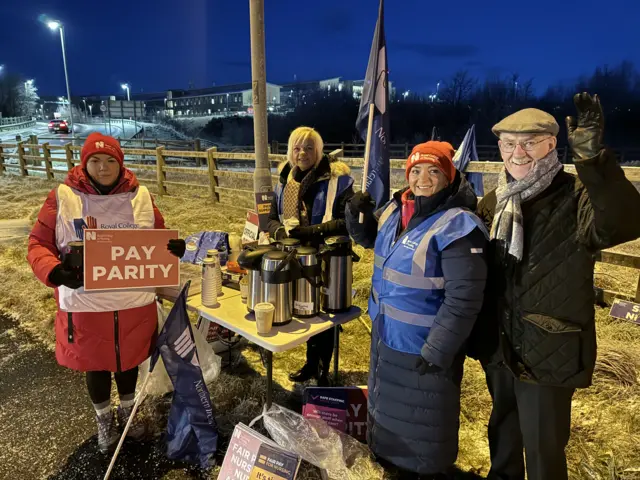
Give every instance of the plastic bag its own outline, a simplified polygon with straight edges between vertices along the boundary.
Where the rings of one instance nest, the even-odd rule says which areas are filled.
[[[221,368],[221,357],[217,356],[200,331],[196,328],[192,327],[194,337],[200,366],[202,370],[205,383],[213,382],[219,375]],[[145,394],[150,395],[161,396],[173,391],[173,385],[169,376],[167,373],[161,355],[154,368],[147,386]],[[139,373],[138,390],[144,382],[149,372],[150,357],[139,366]],[[158,318],[158,332],[162,329],[167,317],[161,305],[157,302]],[[135,393],[139,394],[139,390]]]
[[[271,408],[255,419],[249,424],[250,428],[258,419],[262,418],[266,429],[274,441],[282,447],[297,454],[310,463],[324,470],[323,477],[332,480],[370,480],[383,479],[383,469],[374,460],[369,448],[355,439],[330,427],[323,420],[306,418],[299,414],[276,404],[272,404]]]

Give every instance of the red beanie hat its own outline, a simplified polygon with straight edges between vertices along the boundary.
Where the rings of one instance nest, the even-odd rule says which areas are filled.
[[[410,169],[417,164],[427,163],[432,164],[439,168],[447,178],[449,183],[452,183],[455,178],[456,170],[452,160],[454,155],[454,150],[451,144],[447,142],[433,141],[428,142],[416,145],[413,149],[411,155],[408,157],[406,165],[406,177],[408,181]]]
[[[113,137],[104,135],[98,132],[93,132],[86,139],[81,151],[81,162],[82,168],[86,168],[87,162],[90,157],[97,154],[105,154],[109,155],[117,160],[121,167],[123,167],[124,155],[118,140]]]

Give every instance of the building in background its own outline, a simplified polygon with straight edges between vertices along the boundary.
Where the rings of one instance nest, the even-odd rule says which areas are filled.
[[[169,90],[166,95],[166,115],[170,117],[215,116],[222,116],[243,113],[252,113],[253,95],[251,82],[241,84],[225,85],[200,89],[186,90]],[[272,112],[278,109],[281,103],[281,87],[267,82],[267,106]]]

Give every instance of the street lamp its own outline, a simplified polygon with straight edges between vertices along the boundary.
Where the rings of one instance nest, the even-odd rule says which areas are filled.
[[[70,91],[68,74],[67,67],[65,46],[64,37],[64,28],[63,24],[59,21],[53,20],[47,21],[47,25],[52,31],[59,30],[60,34],[62,52],[66,86],[67,91],[67,95],[69,106],[69,114],[71,126],[71,134],[73,137],[74,127],[73,116]]]
[[[130,101],[130,86],[127,84],[123,84],[122,83],[121,88],[127,91],[127,100]]]

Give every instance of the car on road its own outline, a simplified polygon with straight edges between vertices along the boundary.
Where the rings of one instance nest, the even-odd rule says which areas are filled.
[[[64,120],[59,119],[55,119],[50,121],[48,125],[48,131],[52,133],[69,133],[70,129],[69,124]]]

